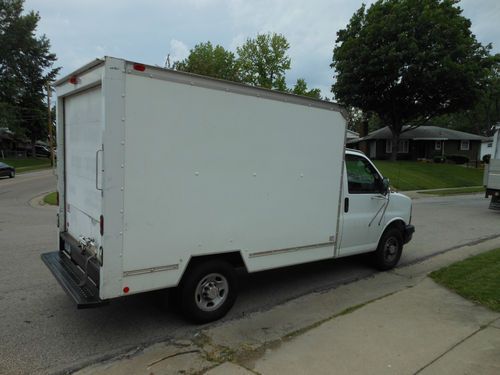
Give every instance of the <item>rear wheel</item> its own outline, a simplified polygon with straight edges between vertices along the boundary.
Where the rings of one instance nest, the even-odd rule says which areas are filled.
[[[390,228],[385,231],[380,240],[377,250],[373,253],[374,263],[377,268],[381,270],[387,270],[391,269],[395,267],[399,261],[402,253],[403,243],[403,236],[401,230],[394,228]]]
[[[233,305],[236,299],[237,293],[237,285],[235,272],[233,267],[227,262],[220,260],[211,260],[204,262],[198,262],[190,266],[185,275],[178,289],[180,304],[183,314],[188,318],[198,323],[205,323],[219,319],[225,315]]]
[[[15,176],[15,171],[11,171],[9,175],[9,178],[14,178]]]

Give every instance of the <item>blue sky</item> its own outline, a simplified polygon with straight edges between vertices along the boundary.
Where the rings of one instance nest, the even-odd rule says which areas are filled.
[[[330,96],[330,87],[333,81],[333,72],[329,67],[337,31],[346,25],[354,11],[361,7],[361,1],[353,0],[185,0],[83,0],[26,0],[24,9],[39,11],[41,18],[38,30],[39,34],[46,34],[51,41],[52,49],[58,56],[58,66],[62,66],[61,75],[66,74],[97,57],[108,55],[155,65],[163,66],[167,55],[173,60],[184,58],[195,44],[208,41],[221,45],[233,51],[247,39],[259,33],[274,32],[283,34],[290,43],[289,55],[292,59],[292,67],[287,76],[288,86],[293,85],[297,78],[304,78],[310,87],[319,87],[324,95]],[[500,0],[462,0],[459,4],[465,16],[472,20],[472,30],[481,44],[492,43],[494,52],[500,52]]]

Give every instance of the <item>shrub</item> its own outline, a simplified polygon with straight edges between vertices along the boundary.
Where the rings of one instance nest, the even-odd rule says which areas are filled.
[[[440,155],[435,155],[433,158],[434,163],[444,163],[446,160],[446,156]]]
[[[447,155],[445,159],[455,163],[456,164],[465,164],[469,162],[469,158],[467,156],[461,155]]]
[[[487,154],[482,157],[482,162],[486,164],[489,164],[491,158],[491,154]]]

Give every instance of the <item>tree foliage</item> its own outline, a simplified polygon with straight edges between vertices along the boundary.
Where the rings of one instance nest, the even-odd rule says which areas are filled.
[[[0,116],[6,118],[8,126],[30,138],[33,143],[38,139],[46,136],[47,124],[47,110],[44,101],[46,84],[54,79],[59,69],[52,69],[53,64],[56,60],[56,56],[50,52],[50,43],[46,36],[37,37],[35,33],[39,19],[39,13],[32,11],[23,14],[23,6],[24,0],[0,0]]]
[[[306,81],[302,78],[299,78],[291,91],[292,94],[298,95],[305,96],[317,99],[321,99],[321,93],[320,89],[308,89]]]
[[[495,66],[490,71],[486,84],[478,101],[472,108],[452,114],[441,116],[432,122],[440,126],[462,131],[469,132],[485,136],[491,136],[494,124],[500,123],[500,63],[496,62]]]
[[[211,42],[197,44],[193,49],[191,49],[188,57],[182,61],[174,62],[173,68],[177,70],[233,81],[240,81],[238,65],[235,56],[232,52],[226,50],[220,45],[213,46]]]
[[[489,52],[490,47],[479,44],[470,30],[471,22],[462,16],[456,0],[379,0],[366,9],[365,5],[355,12],[346,28],[338,31],[331,65],[336,71],[336,81],[332,87],[335,98],[344,104],[377,114],[380,119],[392,129],[394,150],[391,159],[396,159],[398,139],[403,126],[408,124],[418,126],[437,116],[470,108],[477,102],[485,85],[487,68],[492,62]]]
[[[248,38],[242,46],[237,48],[238,58],[241,70],[240,75],[243,82],[266,88],[271,88],[283,91],[286,91],[285,72],[290,69],[291,64],[291,60],[287,53],[289,47],[289,43],[283,35],[274,33],[258,34],[255,39]]]
[[[321,93],[319,89],[308,89],[306,81],[300,77],[293,88],[287,88],[285,76],[291,65],[291,59],[287,54],[289,44],[284,36],[277,34],[259,34],[253,39],[248,38],[243,45],[237,48],[237,56],[219,45],[213,46],[210,41],[198,44],[192,49],[186,59],[174,62],[173,69],[248,84],[314,98],[321,99]]]

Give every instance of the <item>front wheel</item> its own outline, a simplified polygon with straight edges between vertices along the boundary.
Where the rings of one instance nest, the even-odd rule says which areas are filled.
[[[235,302],[237,294],[237,285],[235,272],[233,267],[228,262],[217,260],[196,263],[190,266],[185,275],[178,289],[180,300],[180,305],[183,313],[190,319],[198,323],[207,323],[221,318],[228,312]]]
[[[399,229],[395,228],[391,228],[386,230],[382,236],[378,245],[377,250],[373,253],[374,263],[377,268],[381,270],[387,270],[391,269],[395,267],[399,261],[402,253],[403,243],[403,237],[402,233]]]
[[[14,178],[15,176],[15,172],[13,171],[11,171],[9,175],[9,178]]]

